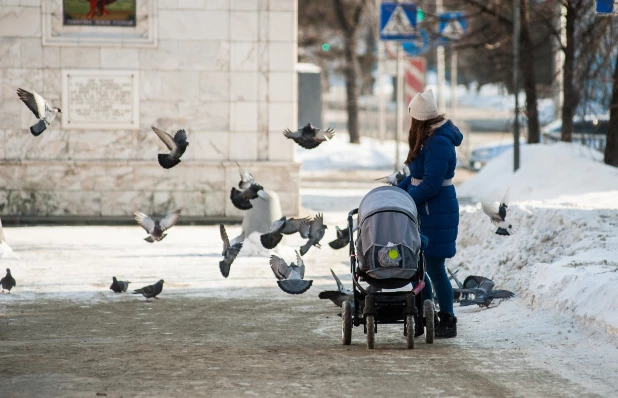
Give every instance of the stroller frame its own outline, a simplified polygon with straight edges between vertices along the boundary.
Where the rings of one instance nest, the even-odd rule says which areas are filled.
[[[353,278],[353,298],[343,303],[342,308],[342,344],[347,345],[351,344],[351,336],[352,326],[358,327],[363,324],[363,330],[367,337],[367,348],[373,349],[378,328],[378,324],[403,324],[407,343],[407,348],[411,349],[415,347],[414,337],[416,325],[421,325],[426,328],[425,333],[426,343],[430,344],[434,342],[435,330],[434,315],[435,311],[434,304],[431,300],[422,300],[421,292],[425,285],[425,261],[422,248],[419,253],[417,270],[410,280],[414,287],[408,291],[378,292],[371,292],[361,286],[360,281],[371,278],[358,269],[358,265],[353,233],[353,216],[358,214],[358,208],[348,212],[350,268]]]

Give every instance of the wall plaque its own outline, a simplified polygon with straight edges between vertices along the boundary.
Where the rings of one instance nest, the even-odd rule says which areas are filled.
[[[62,120],[63,128],[96,129],[139,129],[139,84],[137,71],[115,70],[63,70],[62,78]]]

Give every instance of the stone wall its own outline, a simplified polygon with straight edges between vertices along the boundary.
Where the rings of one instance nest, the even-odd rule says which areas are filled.
[[[58,0],[0,0],[0,181],[0,215],[9,216],[129,216],[136,210],[160,214],[182,206],[184,214],[194,216],[236,216],[243,214],[231,205],[228,192],[238,181],[236,161],[253,173],[259,183],[278,192],[285,215],[297,214],[299,209],[299,164],[294,162],[293,142],[282,137],[283,128],[297,128],[297,99],[296,50],[297,0],[148,0],[150,21],[149,44],[99,40],[96,44],[54,40],[55,28],[46,28],[58,13]],[[62,69],[113,70],[136,70],[139,76],[139,129],[68,129],[58,117],[40,137],[33,137],[27,129],[36,119],[15,94],[17,87],[35,90],[55,106],[60,106],[63,94]],[[151,124],[171,133],[180,128],[187,129],[190,144],[180,164],[173,169],[163,170],[155,157],[166,149],[150,128]]]

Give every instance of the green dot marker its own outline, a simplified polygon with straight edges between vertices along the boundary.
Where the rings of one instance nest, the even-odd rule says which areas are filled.
[[[390,251],[389,249],[388,255],[390,259],[397,259],[399,255],[398,251],[395,249],[391,249]]]

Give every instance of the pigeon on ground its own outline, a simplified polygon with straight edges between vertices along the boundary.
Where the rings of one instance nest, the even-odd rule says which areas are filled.
[[[340,280],[331,268],[331,272],[337,284],[337,290],[333,291],[323,291],[319,293],[318,297],[321,299],[330,299],[336,306],[342,307],[343,303],[349,299],[353,298],[353,292],[345,287]]]
[[[156,283],[152,285],[149,285],[139,289],[134,290],[133,294],[142,294],[147,300],[148,302],[148,299],[153,298],[158,299],[157,295],[158,295],[162,292],[164,280],[162,279]]]
[[[494,299],[504,299],[513,297],[514,293],[507,290],[492,290],[495,285],[493,281],[487,278],[480,276],[469,276],[464,280],[463,289],[453,289],[460,292],[463,296],[460,302],[460,306],[467,306],[476,304],[482,307],[488,307]],[[470,294],[474,295],[474,299],[467,298]]]
[[[267,249],[274,249],[280,242],[282,240],[283,234],[290,235],[300,231],[302,228],[301,237],[305,232],[304,238],[308,238],[308,235],[310,228],[311,219],[308,217],[300,219],[291,218],[287,219],[285,216],[280,219],[272,223],[268,233],[261,235],[260,238],[263,247]]]
[[[222,275],[226,278],[228,277],[231,265],[237,256],[241,249],[243,245],[244,239],[244,233],[235,238],[231,242],[229,239],[227,233],[223,224],[220,224],[220,233],[223,243],[223,249],[222,256],[225,258],[219,262],[220,270]]]
[[[459,270],[459,269],[454,272],[452,272],[447,266],[447,271],[449,275],[449,279],[453,279],[455,282],[457,286],[457,288],[453,290],[454,300],[458,302],[461,296],[461,292],[458,289],[463,289],[463,285],[456,276],[458,274]]]
[[[161,219],[156,221],[146,214],[139,212],[134,213],[136,222],[143,227],[150,235],[145,240],[150,243],[163,240],[167,236],[164,232],[176,224],[181,214],[181,209],[180,209],[166,215],[166,216]]]
[[[282,259],[272,254],[270,261],[271,269],[278,280],[277,282],[280,288],[285,292],[291,294],[301,294],[308,290],[311,287],[313,280],[304,280],[305,267],[302,259],[296,250],[297,266],[293,262],[289,265]]]
[[[240,191],[233,186],[231,190],[230,198],[235,207],[241,210],[247,210],[253,207],[250,200],[255,199],[259,197],[264,200],[269,200],[269,196],[261,185],[253,183],[249,187],[242,191]]]
[[[62,113],[60,108],[50,106],[44,98],[34,91],[32,93],[18,87],[17,94],[19,97],[39,120],[37,123],[30,127],[30,131],[34,136],[38,136],[46,130],[58,113]]]
[[[3,277],[0,281],[0,283],[2,287],[2,293],[4,293],[4,290],[8,290],[9,294],[11,289],[16,286],[16,281],[11,274],[10,269],[7,268],[6,271],[7,272],[5,277]]]
[[[113,279],[113,282],[110,287],[111,290],[116,293],[126,292],[128,288],[128,285],[132,282],[128,281],[118,281],[116,277],[114,275]]]
[[[333,138],[335,134],[334,130],[329,127],[326,131],[322,131],[318,128],[314,127],[311,123],[309,123],[295,132],[290,131],[289,129],[285,129],[283,133],[285,137],[292,139],[303,148],[307,149],[311,149],[315,148],[325,141],[327,141]]]
[[[311,247],[311,246],[315,246],[321,248],[319,242],[323,237],[327,228],[323,222],[323,213],[318,213],[311,223],[309,235],[307,243],[300,248],[301,255],[305,255]]]
[[[410,175],[410,171],[408,166],[405,163],[401,171],[396,171],[385,177],[384,177],[378,179],[376,180],[392,186],[396,186],[401,183],[404,179]]]
[[[350,241],[350,232],[348,226],[342,228],[336,227],[337,238],[329,243],[329,246],[333,249],[337,250],[345,247],[349,245]],[[353,222],[352,232],[355,232],[357,229],[357,219],[354,219]]]
[[[518,224],[516,223],[505,221],[509,202],[510,190],[507,188],[503,198],[497,207],[496,204],[490,201],[485,199],[481,201],[482,209],[485,214],[489,216],[492,223],[497,227],[495,234],[505,236],[513,235],[518,229]]]
[[[153,126],[151,126],[153,130],[170,151],[169,154],[158,154],[158,161],[161,166],[166,169],[169,169],[181,162],[180,158],[184,153],[188,145],[186,131],[182,129],[177,131],[174,137],[163,131]]]

